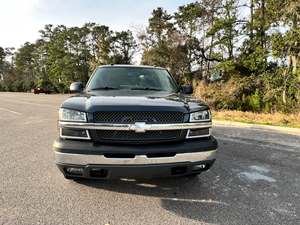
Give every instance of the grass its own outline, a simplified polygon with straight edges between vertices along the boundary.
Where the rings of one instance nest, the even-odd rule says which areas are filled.
[[[213,116],[213,119],[240,122],[255,124],[271,125],[276,126],[292,127],[296,128],[300,128],[300,113],[291,114],[275,113],[255,113],[251,112],[233,111],[229,111],[225,110],[227,111],[214,111],[212,112]]]

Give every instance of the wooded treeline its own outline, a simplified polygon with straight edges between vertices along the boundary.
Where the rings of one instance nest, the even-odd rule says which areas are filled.
[[[72,81],[87,81],[91,73],[98,65],[109,64],[132,64],[141,53],[141,64],[154,65],[168,68],[180,83],[192,83],[195,88],[195,94],[205,100],[215,109],[232,109],[271,112],[277,111],[288,112],[300,111],[300,2],[296,0],[203,0],[180,6],[175,13],[171,14],[161,8],[154,9],[148,21],[147,27],[143,30],[115,32],[106,26],[93,23],[88,23],[80,27],[73,27],[46,25],[40,32],[40,38],[34,43],[26,43],[19,49],[8,48],[4,49],[0,47],[0,91],[28,91],[32,88],[38,86],[48,88],[55,92],[65,92]]]

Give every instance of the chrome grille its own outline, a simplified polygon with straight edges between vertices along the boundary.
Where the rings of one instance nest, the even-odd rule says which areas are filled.
[[[91,132],[92,138],[95,142],[118,143],[143,144],[148,143],[162,142],[166,142],[179,140],[183,137],[184,137],[186,132],[181,130],[176,130],[148,131],[144,133],[137,133],[133,131],[123,131],[103,130],[95,130]]]
[[[97,123],[108,123],[129,124],[133,124],[136,122],[145,122],[151,124],[161,124],[182,123],[184,120],[184,113],[178,112],[172,112],[166,111],[156,112],[158,111],[150,112],[149,111],[143,112],[144,111],[136,112],[128,112],[123,111],[119,112],[98,112],[94,113],[94,121]]]

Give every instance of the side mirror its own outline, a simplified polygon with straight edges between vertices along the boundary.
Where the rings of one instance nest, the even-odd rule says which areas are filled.
[[[192,85],[185,85],[181,86],[182,93],[187,94],[192,94],[193,93],[193,89]]]
[[[79,93],[83,91],[84,87],[82,83],[80,82],[73,82],[70,86],[70,92],[73,93]]]

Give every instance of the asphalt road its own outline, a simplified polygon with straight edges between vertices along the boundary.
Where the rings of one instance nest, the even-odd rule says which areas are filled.
[[[62,95],[39,95],[15,93],[0,93],[0,225],[7,224],[61,224],[90,224],[94,225],[141,224],[247,224],[288,224],[295,225],[300,224],[300,136],[290,135],[262,129],[219,126],[215,127],[214,134],[219,141],[219,146],[218,160],[212,169],[196,178],[187,178],[144,180],[86,181],[77,182],[65,180],[53,163],[54,158],[52,144],[57,135],[57,110],[60,104],[66,97]]]

